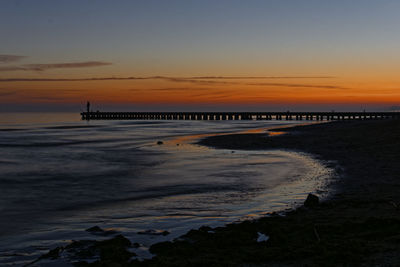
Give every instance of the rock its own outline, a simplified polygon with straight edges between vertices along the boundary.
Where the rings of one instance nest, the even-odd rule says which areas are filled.
[[[169,250],[173,249],[174,245],[171,241],[164,241],[166,242],[161,242],[151,245],[149,249],[150,253],[154,254],[158,254],[160,252],[171,251]]]
[[[137,232],[137,234],[146,235],[160,235],[165,236],[171,233],[168,233],[170,232],[163,230],[165,231],[161,230],[154,230],[150,229],[152,230],[148,230]]]
[[[105,231],[98,226],[94,226],[85,230],[86,231],[92,233],[102,233]]]
[[[43,255],[39,257],[39,261],[41,259],[51,259],[53,260],[59,258],[60,254],[60,252],[64,249],[61,247],[56,247],[56,248],[51,250],[46,254]]]
[[[127,250],[132,247],[132,243],[128,239],[121,235],[118,235],[113,238],[106,240],[99,241],[93,240],[87,240],[73,241],[65,247],[58,247],[48,252],[47,254],[43,255],[29,264],[33,264],[43,259],[49,259],[53,260],[59,258],[61,253],[63,253],[62,257],[74,262],[74,266],[131,266],[132,261],[132,257],[137,256],[134,252]],[[87,260],[97,260],[89,264],[88,265]],[[100,227],[91,227],[95,230],[98,231]],[[53,266],[58,266],[55,263]]]
[[[162,145],[164,143],[161,141],[157,141],[157,145]]]
[[[95,257],[99,252],[97,248],[95,247],[96,241],[92,240],[79,240],[77,241],[73,241],[65,247],[65,249],[68,253],[70,256],[70,258],[77,259],[87,259]]]
[[[206,232],[212,231],[213,229],[211,227],[207,226],[201,226],[199,229],[199,231]]]
[[[317,196],[310,193],[311,194],[308,194],[307,198],[304,203],[304,206],[307,207],[314,207],[319,205],[319,198]]]
[[[97,246],[102,247],[108,247],[106,246],[115,247],[129,247],[131,246],[131,242],[126,238],[122,235],[117,235],[117,236],[111,239],[101,241],[97,241]]]
[[[164,236],[169,235],[171,233],[167,231],[163,231],[162,234]]]
[[[117,231],[113,230],[104,230],[98,226],[94,226],[94,227],[89,228],[84,231],[86,231],[92,234],[97,235],[101,235],[106,236],[113,235],[117,233]]]

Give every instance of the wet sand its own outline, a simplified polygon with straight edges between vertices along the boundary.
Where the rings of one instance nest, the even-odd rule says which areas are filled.
[[[149,251],[157,255],[152,259],[142,262],[129,260],[129,257],[122,257],[131,244],[114,245],[103,250],[114,252],[91,265],[96,266],[192,266],[400,266],[400,121],[390,120],[380,121],[344,121],[293,127],[273,130],[287,132],[276,136],[265,133],[255,133],[209,136],[199,142],[200,145],[226,149],[251,150],[285,149],[310,153],[336,170],[339,178],[328,187],[332,193],[331,198],[311,207],[302,207],[284,214],[273,214],[257,220],[238,223],[212,229],[205,226],[197,230],[193,230],[172,242],[164,242],[152,245]]]

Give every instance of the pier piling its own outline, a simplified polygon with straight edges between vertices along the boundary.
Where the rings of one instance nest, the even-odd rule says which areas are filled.
[[[305,119],[310,121],[315,120],[319,121],[344,120],[361,120],[384,119],[400,119],[400,112],[317,112],[236,112],[98,112],[92,112],[90,110],[81,113],[82,120],[216,120],[220,121],[233,120],[277,120],[297,120],[297,121]]]

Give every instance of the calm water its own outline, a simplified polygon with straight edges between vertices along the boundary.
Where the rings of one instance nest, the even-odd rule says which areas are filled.
[[[147,249],[152,243],[174,238],[191,229],[206,225],[214,226],[289,208],[303,201],[309,192],[315,192],[330,177],[330,170],[306,155],[284,151],[243,151],[217,150],[191,144],[204,134],[251,131],[290,123],[270,121],[143,121],[81,121],[78,114],[0,114],[0,265],[11,263],[26,263],[58,245],[77,239],[101,239],[83,230],[96,225],[106,229],[113,229],[143,246],[135,251],[142,257],[149,257]],[[136,234],[144,230],[166,230],[170,232],[169,236],[143,235]],[[163,145],[156,145],[159,140],[163,141]]]

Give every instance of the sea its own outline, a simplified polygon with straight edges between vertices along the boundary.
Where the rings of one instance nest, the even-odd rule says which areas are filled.
[[[202,138],[219,134],[248,133],[267,133],[270,128],[296,125],[293,121],[137,121],[82,121],[78,113],[0,113],[0,266],[20,266],[31,262],[55,247],[65,245],[74,240],[101,240],[111,237],[91,234],[86,229],[96,226],[116,234],[120,234],[141,245],[134,251],[140,259],[153,257],[148,249],[152,244],[176,238],[190,230],[205,226],[216,227],[291,209],[302,204],[309,193],[323,194],[326,185],[332,177],[332,170],[323,163],[304,153],[284,150],[259,150],[255,151],[216,149],[195,144]],[[35,266],[52,266],[39,261]],[[68,260],[64,260],[63,265],[68,266]]]

